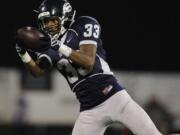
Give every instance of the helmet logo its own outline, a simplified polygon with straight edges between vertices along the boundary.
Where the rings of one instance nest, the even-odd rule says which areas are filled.
[[[70,3],[66,2],[63,6],[63,14],[64,14],[68,13],[72,11],[72,7],[71,7]]]

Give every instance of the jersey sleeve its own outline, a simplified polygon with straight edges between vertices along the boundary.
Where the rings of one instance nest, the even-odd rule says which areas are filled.
[[[61,59],[62,55],[56,51],[52,49],[47,49],[49,50],[39,53],[38,58],[39,62],[39,66],[44,69],[49,69],[50,68],[54,65]]]
[[[73,28],[76,32],[79,38],[79,45],[90,44],[96,45],[97,47],[97,43],[100,37],[101,30],[100,23],[99,25],[98,21],[91,17],[87,16],[83,16],[83,17],[78,18],[75,23],[74,22]]]

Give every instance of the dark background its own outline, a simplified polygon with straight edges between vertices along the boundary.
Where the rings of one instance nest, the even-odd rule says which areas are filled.
[[[107,51],[107,60],[112,68],[122,70],[132,70],[161,71],[180,71],[179,54],[180,26],[180,2],[176,1],[157,1],[159,0],[133,1],[128,0],[124,1],[112,0],[111,1],[107,0],[76,0],[72,1],[73,5],[76,9],[78,15],[89,15],[94,17],[100,22],[102,29],[102,37],[104,44],[104,46]],[[1,29],[1,40],[0,67],[22,67],[22,63],[19,59],[14,48],[14,34],[17,28],[28,25],[36,26],[36,13],[33,12],[33,9],[37,9],[38,5],[43,1],[39,0],[18,0],[14,1],[6,0],[1,0],[0,8],[1,12],[1,19],[0,23]]]

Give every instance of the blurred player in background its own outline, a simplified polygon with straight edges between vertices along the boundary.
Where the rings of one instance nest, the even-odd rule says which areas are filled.
[[[37,62],[32,58],[26,49],[22,44],[17,42],[16,47],[18,53],[28,70],[36,77],[40,76],[47,72],[54,67],[65,77],[71,89],[75,94],[80,103],[80,113],[72,131],[72,135],[103,135],[107,127],[112,123],[117,122],[121,123],[131,130],[134,134],[141,135],[161,135],[152,121],[145,111],[131,98],[127,92],[117,81],[109,67],[108,63],[106,61],[106,54],[103,48],[100,36],[101,34],[101,27],[97,20],[89,16],[81,16],[75,19],[75,11],[67,0],[45,0],[40,6],[38,12],[38,21],[39,29],[49,35],[51,39],[51,47],[45,51],[37,53]]]

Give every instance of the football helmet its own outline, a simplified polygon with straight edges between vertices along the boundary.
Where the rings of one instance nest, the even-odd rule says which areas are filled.
[[[44,0],[40,5],[38,11],[38,25],[41,30],[48,34],[53,35],[58,34],[60,35],[64,33],[66,29],[68,29],[70,25],[71,25],[74,20],[75,15],[76,11],[72,8],[71,4],[66,0]],[[58,26],[57,24],[56,28],[48,28],[45,26],[45,22],[49,19],[57,19],[58,21]]]

